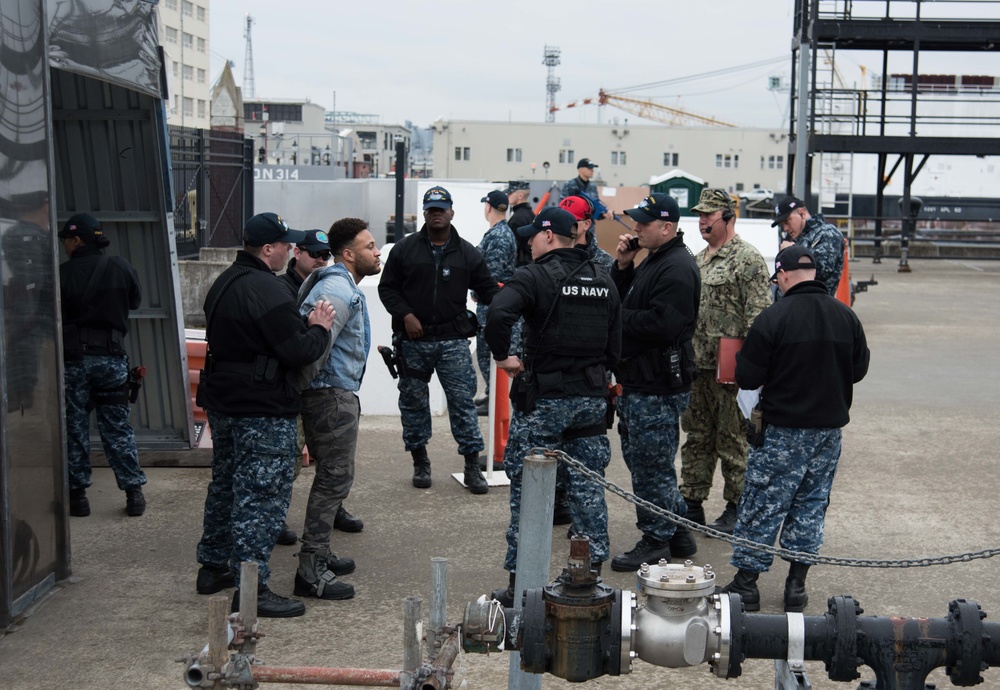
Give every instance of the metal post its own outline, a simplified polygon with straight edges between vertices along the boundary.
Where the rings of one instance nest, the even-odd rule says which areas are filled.
[[[552,529],[539,529],[538,525],[552,525],[557,462],[554,458],[534,454],[526,456],[523,469],[521,509],[518,530],[518,556],[516,570],[514,604],[515,610],[521,610],[523,591],[544,586],[548,579],[551,557]],[[520,668],[520,653],[515,651],[510,656],[508,690],[540,690],[542,675],[524,673]]]
[[[429,630],[427,636],[428,656],[436,654],[442,639],[442,632],[446,624],[447,588],[447,569],[448,559],[434,556],[431,560],[431,586],[429,608]]]
[[[803,17],[802,36],[799,49],[798,92],[796,123],[797,127],[795,159],[795,194],[805,200],[809,200],[809,191],[807,187],[807,169],[810,164],[808,153],[809,145],[808,117],[809,103],[808,97],[810,69],[810,42],[811,24],[809,18]]]
[[[404,208],[404,180],[406,152],[406,148],[405,143],[402,137],[397,137],[395,144],[395,191],[396,195],[395,202],[395,222],[393,242],[399,242],[404,236],[403,216]]]
[[[404,614],[403,641],[404,648],[403,671],[400,677],[400,688],[405,690],[410,687],[415,673],[421,664],[420,641],[419,626],[422,621],[421,605],[423,600],[417,596],[411,596],[404,599],[403,610]]]
[[[209,601],[208,636],[208,660],[215,674],[220,674],[229,659],[227,632],[228,625],[229,603],[228,597],[220,595],[211,597]],[[220,676],[216,676],[213,686],[214,690],[222,690],[223,686]]]
[[[245,641],[241,653],[252,657],[255,653],[257,621],[258,565],[252,561],[243,561],[241,565],[240,580],[239,610],[243,623]]]

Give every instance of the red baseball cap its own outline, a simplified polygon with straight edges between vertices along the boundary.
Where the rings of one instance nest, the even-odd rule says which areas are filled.
[[[559,202],[558,206],[572,214],[579,223],[579,221],[592,218],[593,212],[593,206],[588,200],[580,196],[569,196],[564,198]]]

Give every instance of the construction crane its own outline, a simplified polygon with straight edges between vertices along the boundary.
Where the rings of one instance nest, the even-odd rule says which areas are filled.
[[[597,98],[586,98],[566,104],[561,107],[567,109],[596,103],[600,105],[613,105],[622,110],[647,119],[670,125],[703,124],[726,127],[736,127],[737,125],[708,116],[696,114],[685,110],[664,105],[648,99],[642,99],[614,94],[601,89]],[[557,106],[552,106],[550,112],[555,112],[561,108]]]

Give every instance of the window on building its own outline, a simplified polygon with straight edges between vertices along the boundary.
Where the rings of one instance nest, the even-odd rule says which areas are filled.
[[[206,83],[207,74],[205,69],[199,68],[197,70],[197,79],[198,83],[202,84]]]
[[[773,155],[767,157],[767,169],[772,170],[783,170],[784,156],[780,155],[775,156]],[[763,156],[762,158],[762,170],[763,168]]]
[[[679,164],[679,153],[665,152],[663,155],[663,166],[668,167],[677,167]]]
[[[507,148],[507,162],[522,162],[522,149],[518,148]]]
[[[470,147],[464,147],[463,150],[463,160],[468,161],[472,160],[471,159],[470,151]]]
[[[626,166],[626,152],[622,151],[612,151],[610,156],[611,160],[611,165],[615,166],[618,165]]]
[[[192,98],[184,97],[182,103],[183,101],[183,112],[182,110],[184,116],[193,116],[194,110],[194,99]]]
[[[559,149],[559,163],[571,164],[575,162],[575,151],[572,149]]]
[[[207,18],[207,14],[205,8],[201,6],[197,6],[196,11],[198,21],[205,22]]]
[[[177,29],[170,27],[165,27],[165,37],[167,42],[172,43],[177,43],[177,38],[178,34]]]
[[[179,76],[179,69],[180,65],[176,62],[172,62],[172,73],[175,78]]]
[[[254,103],[244,103],[244,119],[250,121],[259,121],[263,120],[263,113],[267,112],[271,122],[302,122],[302,108],[301,104],[288,104],[264,103],[256,102]],[[371,145],[374,147],[374,140]]]
[[[181,6],[182,10],[182,14],[187,17],[193,17],[194,11],[194,7],[193,3],[186,0],[182,0]]]
[[[176,113],[180,111],[180,96],[175,94],[174,99],[173,109],[174,113]]]
[[[169,9],[177,11],[177,0],[165,0],[165,6]]]
[[[462,147],[457,147],[456,145],[455,150],[455,160],[458,161],[462,160]]]
[[[182,71],[183,79],[186,81],[192,81],[193,79],[194,68],[189,65],[182,65]]]
[[[182,44],[184,48],[193,49],[194,45],[194,39],[193,35],[186,32],[184,32],[182,38]]]
[[[716,154],[716,168],[739,168],[739,154]]]
[[[206,101],[200,98],[197,103],[197,112],[199,118],[206,118],[207,105]]]
[[[740,182],[736,183],[736,192],[740,192],[744,190],[744,183]]]
[[[197,50],[202,53],[207,52],[207,44],[204,38],[199,37],[197,40]]]

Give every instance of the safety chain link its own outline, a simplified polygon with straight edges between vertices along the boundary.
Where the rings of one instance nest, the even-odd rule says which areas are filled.
[[[678,525],[682,525],[694,531],[731,544],[770,554],[787,560],[835,566],[867,568],[903,568],[936,566],[991,558],[1000,555],[1000,547],[952,555],[897,560],[883,559],[841,558],[789,550],[756,542],[726,534],[712,528],[695,523],[688,519],[661,508],[623,489],[562,451],[534,447],[530,452],[554,458],[567,465],[613,494],[666,519]]]

